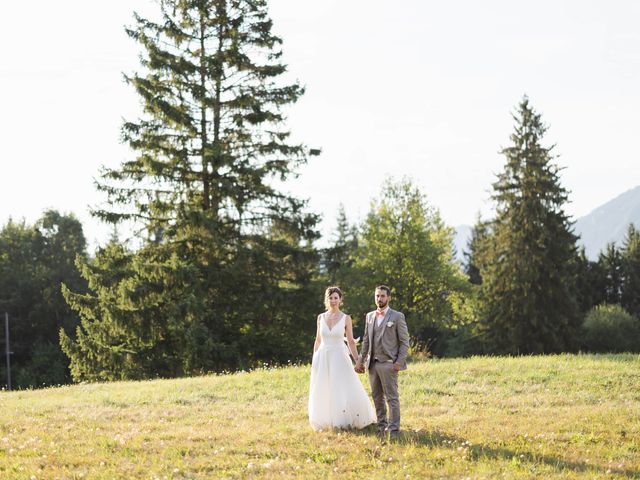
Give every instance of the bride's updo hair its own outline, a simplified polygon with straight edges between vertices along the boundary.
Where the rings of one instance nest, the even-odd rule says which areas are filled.
[[[324,299],[324,303],[327,310],[329,310],[330,309],[329,298],[333,293],[337,293],[341,300],[340,304],[342,304],[343,294],[339,287],[335,286],[331,286],[326,289]]]

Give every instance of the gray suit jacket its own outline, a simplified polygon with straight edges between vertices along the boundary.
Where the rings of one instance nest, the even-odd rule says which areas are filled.
[[[385,328],[382,338],[382,345],[387,355],[397,363],[401,365],[401,370],[406,370],[406,359],[409,347],[409,337],[408,330],[404,314],[389,308],[381,324]],[[365,326],[362,349],[359,358],[359,362],[363,364],[368,370],[371,359],[370,356],[374,330],[373,325],[376,320],[376,312],[372,311],[367,314],[365,318]]]

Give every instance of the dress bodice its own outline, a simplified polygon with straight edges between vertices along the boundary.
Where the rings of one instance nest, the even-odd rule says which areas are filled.
[[[336,322],[333,328],[329,328],[327,321],[327,314],[324,312],[321,316],[321,335],[322,343],[328,346],[343,346],[345,329],[344,324],[346,316],[345,314]]]
[[[341,316],[331,329],[327,323],[327,315],[323,313],[319,318],[319,332],[321,339],[321,344],[313,355],[311,371],[308,408],[310,425],[316,430],[335,428],[363,428],[376,421],[375,411],[349,357],[348,349],[344,341],[346,314]]]

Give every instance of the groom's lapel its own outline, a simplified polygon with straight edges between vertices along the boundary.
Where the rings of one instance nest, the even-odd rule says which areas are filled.
[[[368,332],[369,336],[370,344],[371,346],[373,342],[375,337],[374,333],[375,329],[375,325],[376,321],[375,312],[373,312],[369,314],[369,320],[368,318],[369,323],[369,327]]]

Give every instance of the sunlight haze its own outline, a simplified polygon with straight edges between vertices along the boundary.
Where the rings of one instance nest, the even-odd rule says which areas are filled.
[[[289,65],[289,78],[301,80],[308,92],[289,112],[289,125],[295,139],[322,150],[284,188],[310,201],[310,209],[323,215],[323,242],[330,240],[337,205],[344,203],[350,221],[361,220],[388,176],[413,178],[448,225],[473,224],[477,213],[491,215],[490,188],[503,163],[499,148],[507,145],[514,124],[510,114],[525,93],[549,127],[545,144],[555,144],[564,187],[571,191],[567,212],[576,219],[621,193],[640,184],[640,148],[636,138],[640,128],[640,29],[640,3],[631,1],[507,2],[340,1],[306,2],[277,0],[269,2],[275,32],[284,39],[284,61]],[[105,199],[92,185],[102,165],[115,166],[132,154],[119,141],[122,118],[134,119],[140,111],[135,93],[122,81],[122,73],[139,69],[137,45],[124,33],[124,25],[132,23],[132,11],[155,12],[154,2],[117,0],[98,4],[76,0],[54,2],[7,2],[0,18],[0,42],[3,60],[0,67],[2,157],[0,171],[0,223],[12,218],[34,222],[47,207],[77,214],[91,246],[105,242],[109,229],[90,217],[87,209]]]

